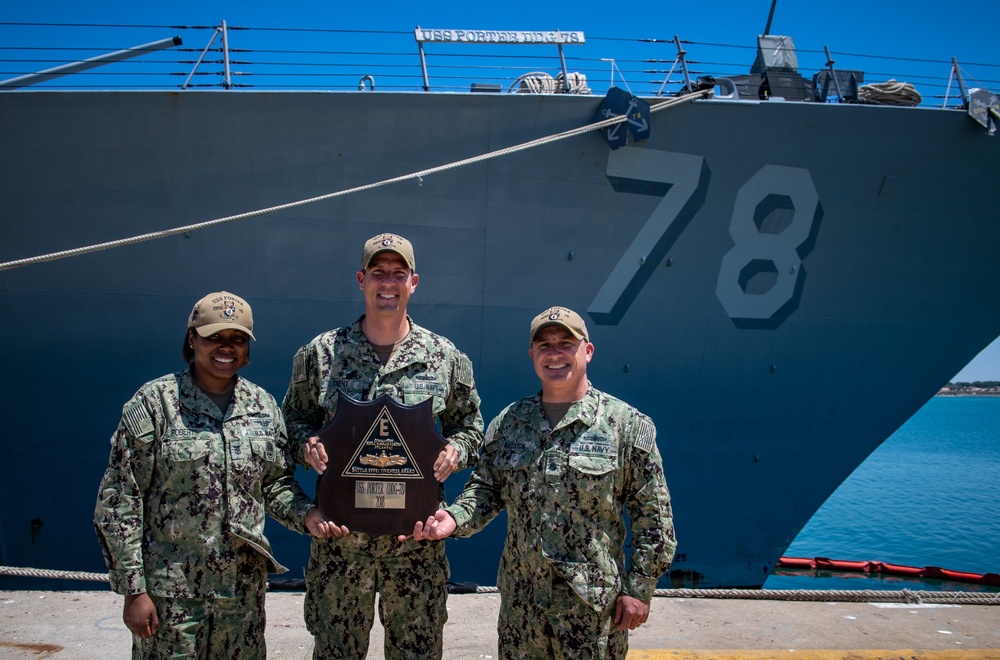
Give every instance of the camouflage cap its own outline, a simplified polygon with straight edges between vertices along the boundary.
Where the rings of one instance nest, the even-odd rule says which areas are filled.
[[[254,339],[252,310],[249,304],[240,297],[225,291],[221,291],[206,295],[195,304],[188,319],[188,328],[196,330],[200,336],[207,337],[224,329],[232,329],[244,332]]]
[[[556,325],[566,328],[575,338],[589,341],[589,335],[584,320],[576,312],[564,307],[555,306],[548,309],[534,318],[530,327],[530,342],[534,340],[538,332],[547,327]]]
[[[361,269],[365,270],[374,256],[383,252],[394,252],[402,257],[411,270],[415,271],[415,262],[413,248],[410,241],[396,234],[388,233],[383,233],[370,238],[365,242]]]

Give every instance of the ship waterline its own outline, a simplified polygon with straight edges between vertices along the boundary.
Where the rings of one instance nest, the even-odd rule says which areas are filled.
[[[598,131],[455,169],[196,232],[0,272],[0,366],[0,460],[8,467],[0,484],[0,545],[4,565],[99,571],[103,564],[91,527],[93,503],[120,406],[143,382],[180,365],[181,324],[192,301],[208,290],[235,290],[254,304],[258,339],[244,375],[282,398],[295,349],[323,330],[353,321],[364,309],[354,278],[363,241],[377,231],[396,231],[414,242],[421,279],[410,305],[416,322],[449,337],[472,358],[487,421],[506,404],[538,388],[527,355],[527,325],[538,310],[557,303],[586,312],[597,352],[589,370],[592,383],[652,416],[674,504],[679,548],[669,579],[674,586],[760,586],[803,524],[854,468],[1000,332],[1000,228],[992,189],[1000,169],[999,143],[961,111],[753,100],[694,100],[651,115],[650,138],[613,151]],[[568,95],[291,92],[34,92],[0,94],[0,217],[5,218],[0,260],[16,259],[252,211],[396,177],[586,125],[596,117],[601,98]],[[453,580],[494,584],[504,527],[500,519],[475,538],[448,542]],[[305,539],[277,531],[274,537],[278,559],[302,556]],[[447,485],[451,497],[461,488],[461,474]]]

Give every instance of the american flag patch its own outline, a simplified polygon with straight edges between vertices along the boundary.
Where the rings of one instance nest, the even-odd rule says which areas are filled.
[[[634,445],[637,448],[647,453],[651,451],[655,442],[655,428],[651,422],[647,420],[640,420],[636,431]]]
[[[459,361],[456,376],[457,381],[463,385],[471,388],[473,381],[472,367],[471,362],[468,358],[459,359]]]
[[[124,409],[123,414],[123,421],[127,429],[132,436],[138,438],[153,433],[154,429],[152,421],[144,405],[140,403],[136,403]]]

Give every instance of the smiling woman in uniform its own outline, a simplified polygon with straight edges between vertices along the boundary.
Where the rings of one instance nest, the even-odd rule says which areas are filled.
[[[266,658],[264,598],[267,573],[286,571],[273,557],[264,530],[265,510],[284,525],[301,532],[314,531],[322,517],[294,480],[294,463],[288,452],[286,430],[278,405],[270,394],[237,374],[249,362],[250,340],[254,340],[252,308],[240,297],[222,290],[199,299],[189,315],[182,352],[188,368],[146,383],[125,405],[118,428],[111,440],[110,462],[100,487],[94,520],[114,591],[125,596],[123,620],[133,635],[133,658],[186,657],[209,658]]]

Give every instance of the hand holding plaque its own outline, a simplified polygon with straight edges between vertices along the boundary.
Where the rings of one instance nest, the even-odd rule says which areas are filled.
[[[413,522],[433,515],[438,506],[438,484],[433,475],[433,464],[447,442],[436,428],[431,411],[431,398],[412,406],[400,404],[386,394],[371,402],[358,401],[340,392],[336,415],[318,434],[328,456],[327,468],[317,483],[317,503],[324,516],[338,525],[375,536],[411,533]]]

